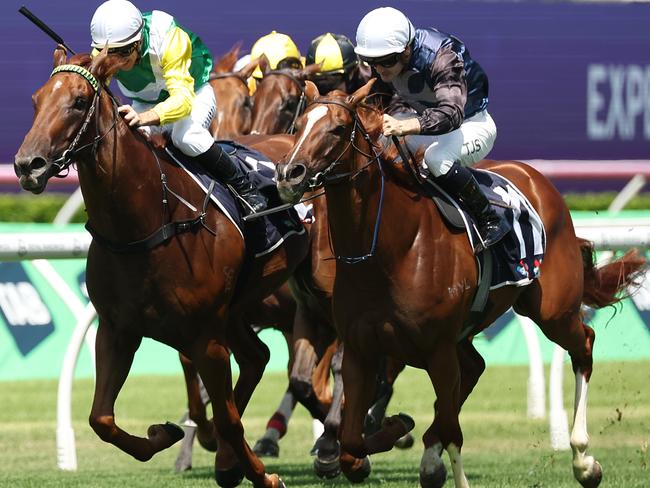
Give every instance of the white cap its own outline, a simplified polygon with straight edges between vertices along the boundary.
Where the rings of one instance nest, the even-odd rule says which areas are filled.
[[[413,39],[416,31],[409,19],[400,11],[391,7],[381,7],[367,13],[359,24],[356,34],[356,43],[355,52],[360,56],[372,58],[385,56],[390,54],[403,52]]]
[[[108,0],[99,6],[95,12],[92,18],[90,27],[92,40],[92,47],[103,49],[106,46],[110,48],[121,47],[140,40],[142,34],[143,20],[142,15],[138,8],[127,0]]]

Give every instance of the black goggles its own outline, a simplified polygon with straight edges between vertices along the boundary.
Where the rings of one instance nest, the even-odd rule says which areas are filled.
[[[137,42],[125,46],[113,48],[108,48],[108,54],[121,56],[125,58],[130,56],[138,47],[139,43]]]
[[[360,59],[366,63],[371,66],[380,66],[386,68],[390,68],[396,65],[400,58],[402,53],[394,53],[382,57],[374,58],[360,56]]]

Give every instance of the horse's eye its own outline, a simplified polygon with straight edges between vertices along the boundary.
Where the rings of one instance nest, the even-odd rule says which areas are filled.
[[[88,102],[85,98],[81,97],[76,97],[75,102],[74,100],[73,108],[77,110],[84,110],[87,108]]]
[[[341,125],[339,125],[330,130],[330,134],[331,133],[336,136],[343,136],[345,132],[345,126]]]

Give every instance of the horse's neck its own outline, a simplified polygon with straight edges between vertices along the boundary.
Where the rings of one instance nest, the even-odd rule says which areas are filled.
[[[370,159],[351,148],[341,162],[341,172],[350,172],[352,176],[327,186],[327,209],[330,225],[332,241],[335,254],[340,255],[354,255],[365,254],[370,249],[377,214],[379,210],[379,202],[381,190],[381,175],[377,162],[368,165]],[[358,140],[354,142],[357,147],[362,143]]]
[[[78,165],[79,178],[90,223],[99,233],[121,241],[140,239],[154,230],[161,223],[162,198],[161,175],[154,155],[148,146],[131,132],[122,121],[118,120],[114,129],[110,130],[110,123],[100,127],[100,133],[109,130],[105,138],[99,143],[96,154],[96,159],[92,161],[92,156]]]

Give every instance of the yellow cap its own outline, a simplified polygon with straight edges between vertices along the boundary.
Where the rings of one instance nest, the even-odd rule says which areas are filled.
[[[315,50],[314,62],[315,64],[322,63],[321,72],[325,72],[344,73],[344,62],[340,46],[331,33],[328,33],[322,37]]]
[[[277,69],[278,64],[283,60],[287,58],[294,58],[303,63],[300,53],[296,45],[288,35],[272,31],[271,33],[264,36],[257,40],[251,50],[251,59],[259,58],[263,54],[267,57],[271,69]],[[251,76],[260,79],[264,76],[258,66]]]

